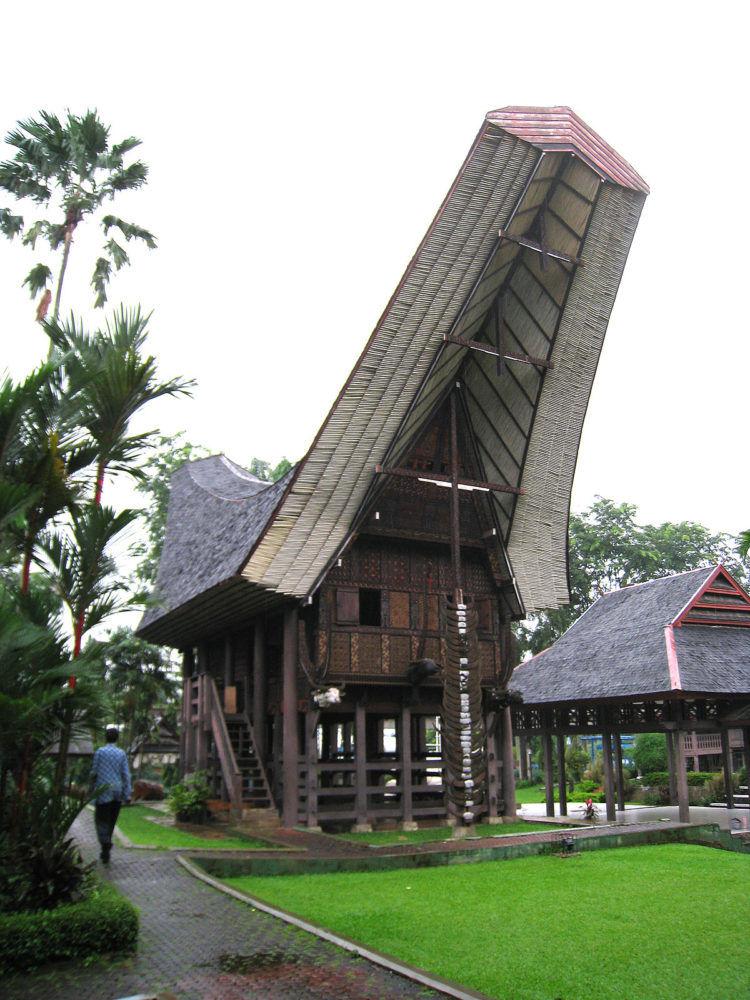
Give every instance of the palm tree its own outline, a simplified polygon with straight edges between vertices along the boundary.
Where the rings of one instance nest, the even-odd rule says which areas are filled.
[[[149,316],[141,313],[140,308],[128,311],[122,306],[103,329],[90,336],[72,321],[67,324],[49,323],[45,328],[53,344],[65,357],[65,368],[71,390],[75,395],[78,422],[86,431],[96,455],[96,479],[94,503],[100,504],[105,473],[126,473],[140,477],[136,462],[152,439],[153,433],[128,434],[131,419],[148,403],[164,395],[189,394],[194,382],[176,378],[165,382],[158,382],[156,359],[144,353]]]
[[[79,224],[95,214],[120,192],[138,189],[147,182],[148,167],[138,159],[126,165],[126,156],[141,144],[139,139],[131,137],[110,145],[109,128],[103,124],[95,110],[78,117],[68,111],[64,120],[46,111],[39,112],[39,118],[21,122],[4,140],[16,150],[13,158],[0,164],[0,188],[19,201],[29,201],[49,212],[51,216],[38,219],[27,226],[23,216],[0,207],[0,231],[10,239],[20,235],[23,243],[35,250],[38,238],[46,241],[53,252],[61,252],[52,319],[59,317],[62,289],[74,233]],[[115,230],[126,243],[135,239],[154,249],[156,241],[150,231],[106,213],[100,220],[105,239],[102,254],[96,261],[91,282],[96,294],[95,305],[100,308],[106,301],[106,288],[111,274],[129,263],[129,257],[123,245],[110,234]],[[49,286],[53,279],[52,270],[46,263],[38,262],[24,279],[32,298],[43,292],[36,319],[44,319],[52,296]]]

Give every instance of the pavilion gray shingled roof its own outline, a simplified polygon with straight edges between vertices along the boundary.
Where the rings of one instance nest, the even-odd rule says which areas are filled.
[[[601,597],[554,645],[516,668],[509,686],[523,696],[524,704],[597,701],[622,698],[637,700],[646,695],[661,694],[667,696],[675,692],[669,666],[665,632],[706,583],[717,568],[712,566],[611,592]],[[679,669],[680,693],[730,694],[750,693],[750,627],[738,625],[713,626],[682,624],[672,630]]]

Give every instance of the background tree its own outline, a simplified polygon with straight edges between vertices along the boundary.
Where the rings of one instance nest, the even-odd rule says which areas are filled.
[[[149,734],[162,716],[174,720],[180,695],[180,683],[172,668],[168,652],[137,637],[130,628],[122,627],[114,631],[101,648],[101,674],[111,709],[111,716],[123,724],[122,745],[127,750]]]
[[[76,117],[69,110],[63,119],[43,110],[37,118],[20,122],[4,139],[15,151],[13,158],[0,164],[0,188],[20,202],[32,203],[32,217],[43,210],[46,215],[28,220],[6,207],[0,207],[0,232],[10,239],[19,236],[23,244],[35,251],[37,240],[46,241],[52,253],[60,255],[52,319],[58,319],[63,284],[74,234],[80,224],[101,212],[102,206],[123,191],[136,190],[146,183],[148,168],[140,159],[126,163],[126,156],[140,145],[140,140],[130,136],[118,143],[110,143],[110,128],[103,124],[95,110]],[[100,220],[105,240],[101,254],[96,260],[91,281],[95,294],[95,306],[102,307],[107,299],[106,290],[111,274],[131,262],[123,245],[112,234],[117,231],[122,242],[138,241],[153,249],[157,243],[151,232],[112,214],[102,214]],[[37,312],[37,319],[45,317],[51,298],[52,270],[47,263],[38,261],[24,280],[32,298],[42,293]]]
[[[641,775],[645,774],[667,770],[666,738],[664,733],[642,733],[637,736],[632,753],[633,760]]]
[[[625,503],[616,504],[608,499],[597,497],[594,503],[581,514],[572,513],[569,526],[569,575],[571,602],[565,607],[548,611],[517,627],[517,653],[519,660],[529,653],[533,655],[549,647],[603,594],[619,588],[673,574],[689,571],[720,562],[743,584],[746,577],[746,567],[738,557],[736,539],[726,533],[712,534],[704,527],[693,522],[665,523],[657,526],[636,524],[637,506]]]

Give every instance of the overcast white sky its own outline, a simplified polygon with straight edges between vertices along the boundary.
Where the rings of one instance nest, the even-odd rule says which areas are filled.
[[[160,249],[133,253],[134,266],[113,281],[109,298],[153,310],[150,345],[164,378],[183,374],[199,381],[193,400],[167,402],[152,411],[151,424],[247,464],[252,457],[298,459],[306,451],[447,191],[488,111],[506,105],[569,105],[634,165],[651,187],[607,335],[580,450],[573,505],[581,511],[597,494],[637,504],[641,522],[691,520],[734,533],[750,525],[747,461],[748,322],[746,313],[748,208],[743,171],[747,126],[747,7],[715,2],[699,20],[685,4],[523,3],[226,3],[42,3],[25,13],[3,11],[3,58],[0,67],[0,135],[41,109],[79,112],[96,107],[116,140],[136,134],[151,170],[148,188],[115,204],[116,213],[155,232]],[[37,257],[3,240],[0,244],[1,363],[18,379],[41,359],[47,348],[21,281]],[[62,303],[96,325],[87,285],[94,256],[80,235]]]

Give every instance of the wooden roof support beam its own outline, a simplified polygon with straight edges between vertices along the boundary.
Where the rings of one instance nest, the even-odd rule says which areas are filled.
[[[494,356],[500,356],[497,349],[487,344],[472,340],[466,340],[456,336],[447,333],[443,335],[444,341],[451,343]],[[505,350],[502,355],[505,360],[516,361],[537,366],[546,369],[554,369],[554,362],[548,361],[544,359]]]
[[[519,245],[540,253],[545,257],[551,257],[576,266],[584,267],[585,263],[582,259],[576,256],[571,256],[552,249],[537,242],[526,236],[514,236],[508,233],[507,230],[500,230],[498,236],[502,239],[507,239]]]
[[[451,486],[453,482],[452,477],[435,473],[430,471],[422,471],[377,465],[375,469],[375,473],[414,479],[441,486]],[[458,489],[477,490],[488,492],[500,492],[523,495],[525,491],[516,487],[460,478],[458,482]]]

